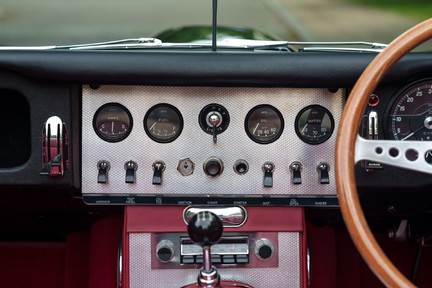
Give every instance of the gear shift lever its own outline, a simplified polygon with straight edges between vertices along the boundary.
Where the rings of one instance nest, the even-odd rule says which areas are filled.
[[[222,235],[223,229],[222,223],[218,216],[208,211],[202,211],[204,212],[197,213],[190,221],[188,225],[188,232],[192,241],[202,246],[203,248],[203,266],[198,277],[198,284],[202,287],[220,287],[220,277],[216,269],[212,266],[211,257],[211,246],[219,241]]]
[[[239,282],[225,281],[221,283],[219,274],[216,268],[212,266],[211,255],[211,245],[216,244],[222,236],[223,230],[223,225],[218,216],[211,212],[207,211],[202,211],[193,216],[188,225],[188,230],[189,236],[193,242],[202,246],[203,250],[203,266],[198,277],[198,283],[188,285],[183,288],[215,288],[236,287],[251,288],[253,287]]]

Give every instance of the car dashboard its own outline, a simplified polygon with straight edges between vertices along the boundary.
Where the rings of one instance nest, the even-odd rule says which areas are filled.
[[[256,287],[265,287],[265,274],[274,273],[273,286],[306,287],[310,280],[307,226],[324,225],[341,228],[334,170],[336,137],[345,102],[360,73],[377,54],[368,52],[286,52],[221,50],[217,52],[149,49],[129,51],[0,51],[0,98],[1,104],[0,195],[3,218],[3,241],[58,241],[73,230],[90,230],[96,220],[116,214],[121,218],[121,258],[115,260],[123,287],[180,287],[196,281],[201,254],[190,240],[186,229],[188,212],[194,209],[215,211],[225,222],[224,237],[215,249],[222,279],[246,282]],[[421,130],[416,128],[429,118],[432,102],[426,98],[432,91],[431,54],[416,52],[400,60],[371,95],[358,129],[360,135],[369,139],[430,140],[429,128]],[[404,219],[424,220],[429,208],[427,192],[432,185],[432,179],[422,174],[371,162],[356,163],[357,183],[366,213],[370,215],[372,225],[380,233]],[[414,232],[423,233],[424,227]],[[264,246],[270,254],[261,251]]]

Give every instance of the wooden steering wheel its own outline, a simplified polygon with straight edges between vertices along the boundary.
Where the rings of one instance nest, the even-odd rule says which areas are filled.
[[[359,78],[349,97],[344,109],[337,135],[335,171],[340,208],[347,228],[357,249],[376,276],[388,287],[415,287],[393,264],[387,257],[379,246],[367,224],[358,197],[355,180],[354,163],[364,160],[369,160],[422,172],[432,174],[432,167],[425,159],[425,155],[432,149],[429,141],[366,140],[358,136],[358,126],[369,97],[383,77],[396,62],[414,48],[432,37],[432,18],[417,25],[398,37],[371,62]],[[417,160],[407,156],[407,152],[414,150],[418,155]]]

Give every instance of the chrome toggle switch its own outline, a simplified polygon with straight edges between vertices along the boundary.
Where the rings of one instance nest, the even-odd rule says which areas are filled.
[[[98,175],[98,183],[107,183],[108,181],[108,172],[110,169],[110,164],[108,161],[102,160],[97,163]]]
[[[263,187],[273,187],[273,173],[275,169],[275,166],[273,162],[266,161],[262,166],[262,170],[264,173]]]
[[[301,184],[302,182],[301,172],[303,168],[301,163],[297,161],[296,161],[292,163],[291,164],[289,168],[291,172],[292,176],[291,178],[293,184]]]
[[[67,170],[69,162],[68,155],[68,139],[65,125],[62,121],[58,116],[53,116],[48,119],[44,125],[42,139],[42,156],[43,168],[40,173],[40,175],[54,177],[58,177],[63,176],[65,170]]]
[[[166,166],[164,162],[162,161],[157,161],[153,163],[152,167],[154,172],[153,173],[152,185],[161,185],[162,183],[162,175],[166,168]]]
[[[136,173],[135,173],[138,168],[138,164],[135,162],[131,160],[127,162],[126,162],[124,166],[124,167],[126,171],[125,183],[135,183],[136,179]]]
[[[330,166],[329,164],[325,162],[318,163],[317,170],[319,174],[319,180],[320,184],[328,184],[330,183],[329,174]]]

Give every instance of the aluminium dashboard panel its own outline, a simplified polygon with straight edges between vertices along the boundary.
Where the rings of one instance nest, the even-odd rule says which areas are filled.
[[[342,111],[344,99],[344,90],[331,91],[327,89],[214,87],[183,87],[102,85],[96,89],[83,85],[82,108],[82,194],[86,203],[108,204],[196,204],[281,205],[337,205],[334,172],[334,151],[336,130],[324,144],[312,145],[303,142],[297,135],[294,127],[296,116],[304,107],[311,105],[320,105],[331,111],[337,128]],[[149,108],[161,103],[167,103],[177,108],[182,115],[184,122],[182,133],[175,141],[168,143],[158,143],[149,138],[144,129],[143,120]],[[107,103],[118,103],[127,108],[134,122],[133,128],[128,137],[121,141],[114,143],[105,141],[97,136],[92,123],[96,111]],[[280,111],[284,120],[283,134],[275,142],[267,144],[256,143],[249,138],[245,130],[245,117],[252,108],[261,104],[271,105]],[[198,116],[202,108],[211,103],[217,103],[224,106],[230,114],[230,123],[227,130],[217,136],[217,143],[213,142],[212,136],[206,133],[200,128]],[[203,163],[212,156],[218,158],[223,162],[224,168],[223,173],[216,177],[207,176],[203,170]],[[261,166],[268,161],[274,162],[273,187],[263,186],[264,173]],[[153,172],[152,165],[155,161],[163,161],[166,169],[162,172],[162,185],[152,185]],[[106,183],[98,183],[98,161],[109,161],[110,166]],[[327,162],[330,167],[328,184],[320,184],[317,166],[322,162]],[[290,164],[296,161],[302,163],[301,184],[293,184]],[[191,175],[183,176],[177,169],[181,159],[188,159],[194,163],[194,169]],[[126,183],[125,162],[134,161],[138,166],[132,183]],[[247,173],[240,175],[234,171],[233,166],[237,160],[245,160],[249,166]]]

